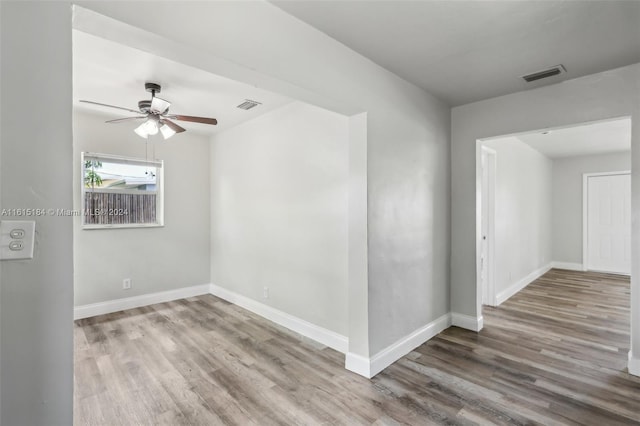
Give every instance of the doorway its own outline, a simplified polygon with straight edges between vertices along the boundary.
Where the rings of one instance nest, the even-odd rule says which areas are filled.
[[[552,268],[579,271],[592,270],[630,275],[630,215],[631,121],[629,117],[616,118],[478,140],[477,157],[477,276],[478,300],[482,305],[497,306],[511,297]],[[609,234],[587,235],[588,218],[585,211],[588,194],[584,181],[586,175],[602,182],[602,202],[592,196],[592,203],[609,203],[598,208],[603,214],[590,214],[591,220],[608,222],[613,220]],[[588,249],[594,260],[587,261]],[[612,190],[614,182],[621,188]]]
[[[482,304],[483,320],[488,327],[495,324],[504,312],[500,305],[513,297],[505,307],[506,311],[518,310],[524,315],[538,315],[533,306],[544,306],[544,315],[560,322],[567,320],[567,327],[573,326],[562,307],[553,307],[552,303],[540,303],[539,297],[559,298],[579,303],[578,294],[571,292],[595,277],[596,281],[617,280],[621,286],[617,290],[612,287],[602,286],[604,294],[610,295],[623,307],[630,303],[629,282],[630,270],[631,246],[631,119],[627,117],[616,118],[478,140],[476,161],[477,227],[477,301]],[[629,320],[625,318],[619,333],[628,337]],[[566,283],[564,294],[555,293]],[[593,336],[592,344],[598,344],[597,336]],[[627,347],[621,344],[621,353]],[[585,311],[580,315],[591,315]]]

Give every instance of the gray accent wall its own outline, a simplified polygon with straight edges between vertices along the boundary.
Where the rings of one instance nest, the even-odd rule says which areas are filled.
[[[450,201],[449,182],[449,142],[450,108],[416,87],[406,87],[405,98],[396,93],[388,99],[391,104],[368,112],[368,255],[370,352],[375,354],[402,338],[449,312],[449,205]]]
[[[81,210],[81,152],[89,152],[118,155],[136,158],[156,158],[164,161],[164,227],[147,228],[105,229],[82,230],[81,217],[74,217],[74,258],[75,306],[85,305],[209,283],[210,192],[209,187],[209,137],[189,131],[176,135],[167,141],[151,142],[147,148],[144,140],[134,133],[132,125],[103,123],[111,117],[76,111],[73,116],[74,124],[73,170],[74,174],[74,208]],[[122,290],[123,278],[131,278],[131,290]]]
[[[553,193],[552,212],[553,246],[553,261],[582,264],[583,260],[583,173],[589,173],[619,171],[626,171],[631,170],[631,152],[596,155],[590,155],[553,159]]]
[[[71,8],[68,2],[4,2],[0,3],[0,65],[0,87],[1,93],[0,138],[2,155],[0,165],[1,207],[6,209],[35,208],[72,208],[72,95]],[[2,261],[0,295],[0,378],[1,424],[7,426],[72,425],[73,361],[73,299],[72,218],[47,215],[35,217],[36,231],[34,256],[32,260]],[[13,219],[6,216],[1,220]]]

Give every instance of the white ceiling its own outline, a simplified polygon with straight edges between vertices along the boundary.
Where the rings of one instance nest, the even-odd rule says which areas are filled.
[[[626,118],[590,123],[577,126],[519,135],[515,137],[550,158],[558,158],[582,155],[591,155],[631,151],[631,120]]]
[[[180,121],[175,122],[189,131],[210,135],[227,129],[291,102],[289,98],[222,77],[120,44],[79,31],[73,30],[73,68],[74,108],[103,115],[105,120],[136,115],[125,111],[79,103],[80,99],[93,101],[137,110],[138,100],[151,99],[151,94],[144,89],[144,82],[153,82],[161,84],[162,90],[158,96],[171,102],[170,112],[178,114],[217,118],[218,122],[216,126]],[[247,98],[263,104],[248,111],[235,108]],[[140,123],[119,123],[114,125],[136,127]]]
[[[275,1],[276,6],[304,21],[391,71],[455,106],[519,91],[640,62],[640,1],[372,1]],[[525,83],[520,76],[562,63],[568,71],[565,75],[533,83]]]

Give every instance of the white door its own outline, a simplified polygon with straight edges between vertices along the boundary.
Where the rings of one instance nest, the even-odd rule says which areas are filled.
[[[623,174],[587,176],[587,269],[591,270],[624,274],[630,274],[631,252],[630,238],[631,234],[631,225],[630,221],[631,207],[630,174]]]

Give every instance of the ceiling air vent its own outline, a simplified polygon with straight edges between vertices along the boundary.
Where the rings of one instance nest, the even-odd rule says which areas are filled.
[[[261,105],[261,103],[259,102],[247,99],[244,102],[237,106],[237,108],[245,110],[249,110],[259,105]]]
[[[557,65],[547,69],[539,71],[522,76],[523,79],[527,82],[531,82],[550,77],[559,75],[567,72],[563,65]]]

